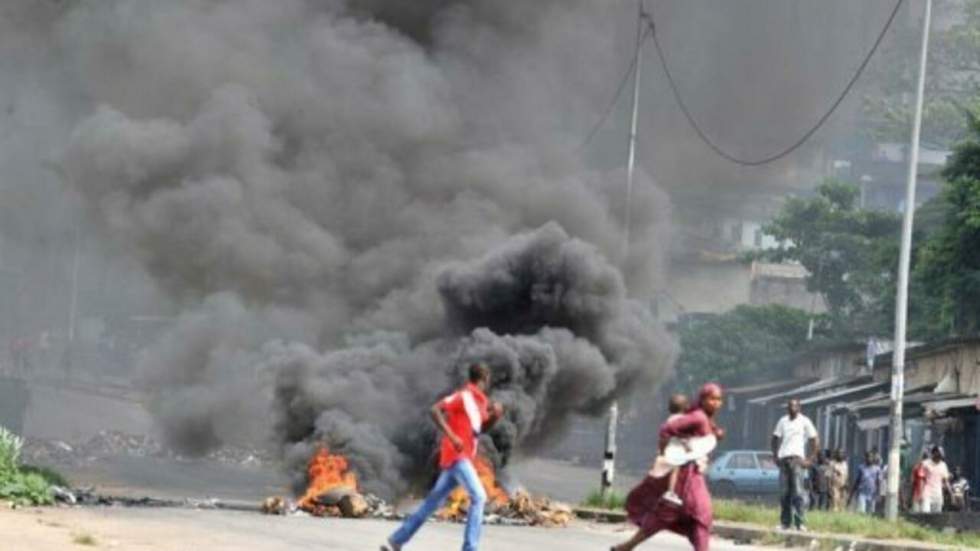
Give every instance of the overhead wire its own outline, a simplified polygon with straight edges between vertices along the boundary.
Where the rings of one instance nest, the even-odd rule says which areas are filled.
[[[645,41],[652,36],[653,32],[652,27],[648,25],[638,41],[630,64],[620,81],[613,98],[604,110],[600,117],[592,127],[578,148],[583,150],[591,141],[605,123],[610,115],[611,115],[631,78],[635,73],[639,57],[640,49]]]
[[[658,39],[654,14],[652,10],[642,15],[647,19],[649,32],[660,60],[661,66],[679,108],[692,128],[703,142],[718,155],[734,163],[744,166],[758,166],[771,163],[786,157],[804,145],[826,122],[852,90],[878,49],[900,10],[904,0],[897,0],[887,21],[877,37],[872,47],[850,80],[827,111],[798,139],[790,145],[776,153],[757,159],[747,159],[738,157],[726,151],[712,140],[698,123],[683,98],[668,63],[663,49]]]

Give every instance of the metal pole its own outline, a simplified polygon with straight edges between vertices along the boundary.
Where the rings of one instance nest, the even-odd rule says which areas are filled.
[[[900,471],[900,458],[903,429],[904,368],[905,360],[908,292],[912,231],[915,202],[917,171],[926,66],[927,59],[932,0],[926,0],[924,14],[916,100],[910,147],[904,217],[903,219],[897,289],[893,362],[892,368],[890,441],[888,463],[886,505],[886,518],[893,521],[898,518]]]
[[[624,237],[622,257],[622,264],[624,268],[628,262],[630,243],[631,209],[633,182],[635,170],[635,159],[642,60],[642,43],[644,36],[645,15],[642,0],[638,0],[637,29],[635,52],[634,76],[631,116],[628,145],[626,194],[624,209]],[[604,449],[600,491],[601,495],[606,496],[612,488],[615,474],[616,432],[618,421],[618,404],[614,400],[609,410]]]
[[[628,260],[630,244],[631,224],[631,204],[635,171],[635,157],[637,138],[639,99],[642,68],[642,43],[644,36],[645,15],[642,0],[638,0],[638,24],[636,41],[634,79],[628,147],[626,192],[624,229],[624,245],[623,258],[624,264]]]

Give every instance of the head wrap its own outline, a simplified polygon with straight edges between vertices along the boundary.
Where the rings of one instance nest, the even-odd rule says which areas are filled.
[[[710,396],[717,394],[717,395],[722,396],[723,394],[723,389],[719,384],[715,383],[705,383],[701,388],[698,394],[698,398],[697,403],[699,407],[702,404],[704,400]]]
[[[722,397],[723,393],[723,389],[718,383],[705,383],[700,389],[697,396],[697,400],[691,406],[689,411],[694,411],[698,409],[702,409],[703,402],[710,396],[716,394]]]

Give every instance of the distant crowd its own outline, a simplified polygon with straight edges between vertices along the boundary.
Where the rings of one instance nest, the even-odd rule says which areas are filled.
[[[853,507],[858,513],[873,514],[883,509],[887,490],[887,469],[877,448],[868,451],[852,476],[844,449],[820,450],[818,435],[813,423],[802,413],[799,400],[790,400],[786,415],[779,420],[773,432],[772,450],[781,468],[782,527],[805,530],[805,514],[807,510],[824,510],[841,511]],[[934,445],[913,465],[902,467],[900,490],[901,506],[912,513],[934,514],[946,511],[969,511],[971,485],[959,466],[950,469],[946,463],[943,448]]]

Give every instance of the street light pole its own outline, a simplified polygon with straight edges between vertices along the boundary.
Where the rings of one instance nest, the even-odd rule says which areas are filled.
[[[626,191],[624,209],[624,236],[622,258],[624,278],[629,257],[632,195],[635,166],[642,60],[642,44],[645,32],[645,15],[643,7],[643,0],[638,0],[637,30],[634,60],[633,89],[626,173]],[[604,448],[600,492],[605,497],[612,487],[615,474],[616,432],[619,414],[618,403],[614,401],[609,408]]]
[[[908,301],[908,284],[910,264],[912,229],[915,204],[917,170],[926,67],[928,48],[932,0],[926,0],[925,5],[915,108],[910,147],[905,206],[902,228],[897,288],[893,360],[891,382],[891,416],[886,503],[886,519],[893,521],[898,518],[901,443],[903,439],[903,421],[904,373]]]

